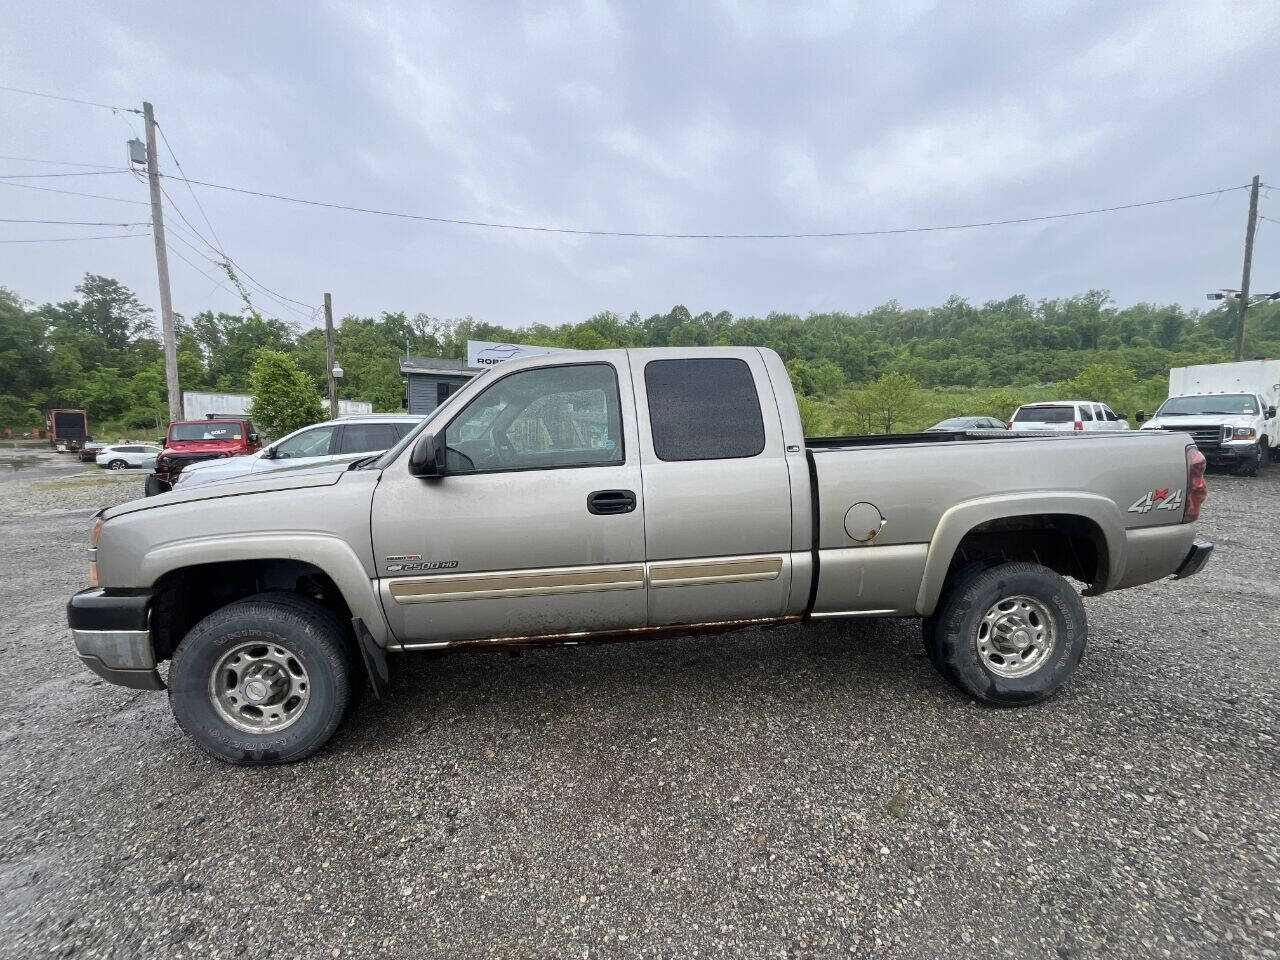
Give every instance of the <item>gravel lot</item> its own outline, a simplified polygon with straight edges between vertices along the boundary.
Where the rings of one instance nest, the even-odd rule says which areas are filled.
[[[625,645],[399,659],[391,695],[362,705],[330,747],[302,766],[243,770],[209,761],[178,732],[164,696],[105,685],[78,664],[65,629],[64,601],[85,583],[84,549],[92,507],[141,494],[142,473],[108,478],[62,459],[9,470],[0,450],[0,589],[6,609],[0,671],[0,956],[155,957],[699,957],[1271,957],[1280,953],[1280,585],[1280,466],[1255,481],[1213,474],[1202,528],[1219,550],[1200,576],[1088,600],[1092,646],[1074,682],[1052,702],[1015,712],[978,708],[940,680],[920,654],[916,622],[829,624]]]

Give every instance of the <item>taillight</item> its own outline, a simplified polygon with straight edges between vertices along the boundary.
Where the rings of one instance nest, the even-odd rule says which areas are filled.
[[[1083,431],[1084,427],[1082,421],[1078,420],[1073,423],[1073,429],[1076,431]]]
[[[1186,451],[1187,477],[1187,493],[1185,504],[1183,522],[1192,522],[1198,519],[1203,504],[1207,496],[1207,486],[1205,478],[1206,468],[1206,459],[1196,446],[1187,446]]]

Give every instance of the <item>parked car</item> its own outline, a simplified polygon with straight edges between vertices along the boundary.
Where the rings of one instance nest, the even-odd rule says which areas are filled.
[[[145,468],[150,470],[155,468],[157,456],[162,452],[160,447],[148,444],[106,445],[96,452],[95,459],[98,466],[105,469],[116,470],[131,468]]]
[[[175,421],[169,425],[163,451],[157,459],[155,475],[147,478],[144,491],[148,497],[171,489],[180,474],[186,467],[199,462],[246,455],[258,452],[262,446],[261,438],[250,420],[242,417],[209,416],[204,419]]]
[[[395,445],[423,419],[419,416],[402,414],[370,414],[345,417],[300,429],[251,455],[213,460],[190,464],[178,476],[174,487],[184,489],[210,482],[238,478],[276,469],[325,462],[354,455],[383,451]]]
[[[1086,610],[1071,577],[1093,595],[1199,571],[1213,549],[1194,529],[1206,493],[1203,458],[1188,436],[1159,431],[1028,436],[1005,432],[807,439],[783,361],[771,349],[718,347],[588,351],[510,360],[475,377],[408,437],[382,455],[183,489],[100,511],[89,542],[91,588],[74,595],[67,610],[75,647],[84,664],[109,681],[141,689],[167,688],[176,720],[204,751],[233,764],[301,761],[336,732],[359,685],[386,696],[391,662],[400,651],[462,649],[688,634],[829,618],[921,617],[924,648],[939,673],[979,702],[1012,707],[1051,697],[1077,668],[1087,643]],[[156,666],[172,660],[164,681]]]
[[[1273,459],[1280,459],[1280,421],[1277,417],[1277,407],[1280,403],[1280,360],[1254,360],[1230,363],[1208,364],[1170,369],[1170,396],[1140,429],[1175,431],[1190,434],[1211,465],[1229,466],[1242,475],[1254,476]],[[1141,424],[1145,418],[1144,411],[1137,411],[1136,418]]]
[[[965,416],[946,419],[928,428],[925,432],[954,432],[991,429],[1002,430],[1006,429],[1005,422],[992,417],[982,416]]]
[[[1053,431],[1066,432],[1131,430],[1128,421],[1105,404],[1092,401],[1072,400],[1025,404],[1017,408],[1008,424],[1008,429],[1015,431]]]
[[[78,454],[78,458],[80,462],[95,462],[97,453],[108,445],[100,442],[88,441],[83,444]]]

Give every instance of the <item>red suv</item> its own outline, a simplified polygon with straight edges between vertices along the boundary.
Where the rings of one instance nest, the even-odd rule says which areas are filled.
[[[261,449],[263,443],[252,422],[246,418],[210,416],[205,419],[177,421],[170,424],[164,448],[157,458],[155,473],[147,478],[145,486],[146,495],[150,496],[170,490],[182,470],[191,463],[254,453]]]

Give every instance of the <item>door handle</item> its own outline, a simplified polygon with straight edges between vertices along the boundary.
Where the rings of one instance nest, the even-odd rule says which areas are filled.
[[[587,500],[587,507],[590,514],[597,515],[613,515],[629,513],[636,509],[636,496],[634,492],[629,490],[601,490],[589,494]]]

